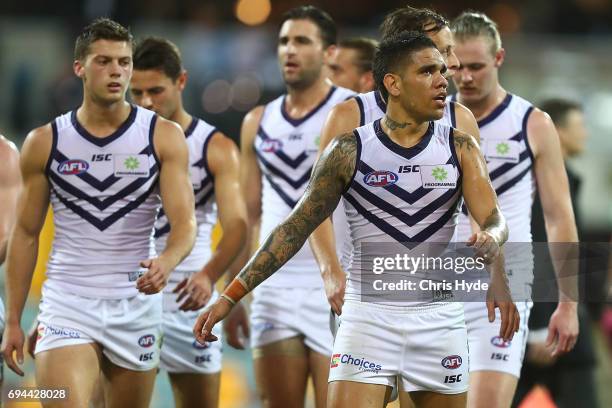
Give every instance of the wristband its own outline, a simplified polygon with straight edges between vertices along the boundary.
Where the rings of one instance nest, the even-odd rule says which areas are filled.
[[[221,296],[227,300],[234,305],[240,301],[249,291],[246,284],[242,279],[236,277],[225,289]]]

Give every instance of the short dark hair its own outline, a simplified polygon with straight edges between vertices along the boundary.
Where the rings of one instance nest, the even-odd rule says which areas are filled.
[[[74,56],[75,60],[81,60],[85,58],[89,52],[89,48],[92,43],[99,40],[104,40],[128,42],[131,46],[133,42],[133,37],[128,28],[108,18],[97,18],[83,29],[79,36],[77,38],[75,43]]]
[[[449,25],[448,19],[428,8],[415,8],[408,5],[397,9],[386,15],[379,28],[383,40],[387,38],[398,34],[403,31],[414,31],[421,32],[425,34],[435,34],[444,27]]]
[[[294,8],[284,13],[281,18],[279,28],[288,20],[308,20],[315,24],[319,28],[320,36],[325,47],[328,47],[337,43],[337,27],[332,17],[328,13],[321,9],[311,5],[307,5]]]
[[[182,61],[180,52],[176,45],[169,40],[157,37],[147,37],[138,41],[134,49],[133,56],[134,70],[160,70],[168,77],[174,81],[177,80],[183,71]]]
[[[549,114],[555,126],[566,126],[567,117],[570,112],[575,110],[580,111],[584,110],[581,104],[575,101],[566,99],[558,98],[552,98],[542,101],[539,105],[540,109]]]
[[[358,68],[361,73],[372,71],[373,61],[376,50],[378,46],[378,42],[376,40],[364,37],[355,37],[342,40],[338,44],[338,48],[345,48],[355,50],[357,53],[357,59],[353,62]]]
[[[387,38],[381,42],[375,55],[373,66],[373,71],[374,79],[378,89],[387,101],[388,93],[383,81],[386,74],[393,72],[396,73],[401,69],[414,53],[426,48],[437,48],[432,40],[423,33],[415,31],[405,31],[395,36]]]

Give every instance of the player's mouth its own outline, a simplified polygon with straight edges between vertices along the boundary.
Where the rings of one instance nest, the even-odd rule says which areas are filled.
[[[298,69],[299,68],[299,64],[295,62],[291,61],[289,61],[285,63],[284,66],[285,71],[294,71]]]
[[[461,87],[459,87],[459,89],[460,93],[465,94],[472,94],[477,92],[477,88],[473,87],[463,86]]]
[[[446,103],[447,92],[445,91],[437,94],[433,99],[438,107],[444,108]]]
[[[122,86],[120,83],[116,82],[112,82],[107,85],[107,89],[112,92],[119,92],[122,90]]]

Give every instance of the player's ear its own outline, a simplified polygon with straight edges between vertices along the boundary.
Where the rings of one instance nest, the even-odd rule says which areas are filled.
[[[504,48],[500,48],[500,49],[496,51],[494,57],[495,59],[494,66],[497,68],[501,67],[505,59],[505,50]]]
[[[391,73],[386,73],[383,79],[383,83],[388,92],[389,96],[393,96],[395,97],[399,96],[400,92],[400,87],[401,79],[398,75]]]
[[[177,83],[180,91],[183,91],[186,85],[187,81],[188,75],[186,70],[183,70],[177,79]]]
[[[335,44],[327,47],[324,52],[324,64],[327,65],[329,61],[334,55],[337,51],[337,47]]]
[[[80,78],[80,79],[84,79],[85,73],[84,65],[84,61],[78,60],[78,59],[73,61],[73,70],[76,76]]]

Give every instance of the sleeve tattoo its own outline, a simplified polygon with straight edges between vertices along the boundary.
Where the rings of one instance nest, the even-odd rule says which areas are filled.
[[[304,194],[286,220],[273,230],[238,276],[252,290],[275,272],[298,252],[314,229],[324,220],[330,216],[337,206],[345,187],[350,183],[355,169],[357,156],[357,142],[353,133],[346,133],[336,138],[325,150],[315,166],[308,186]]]

